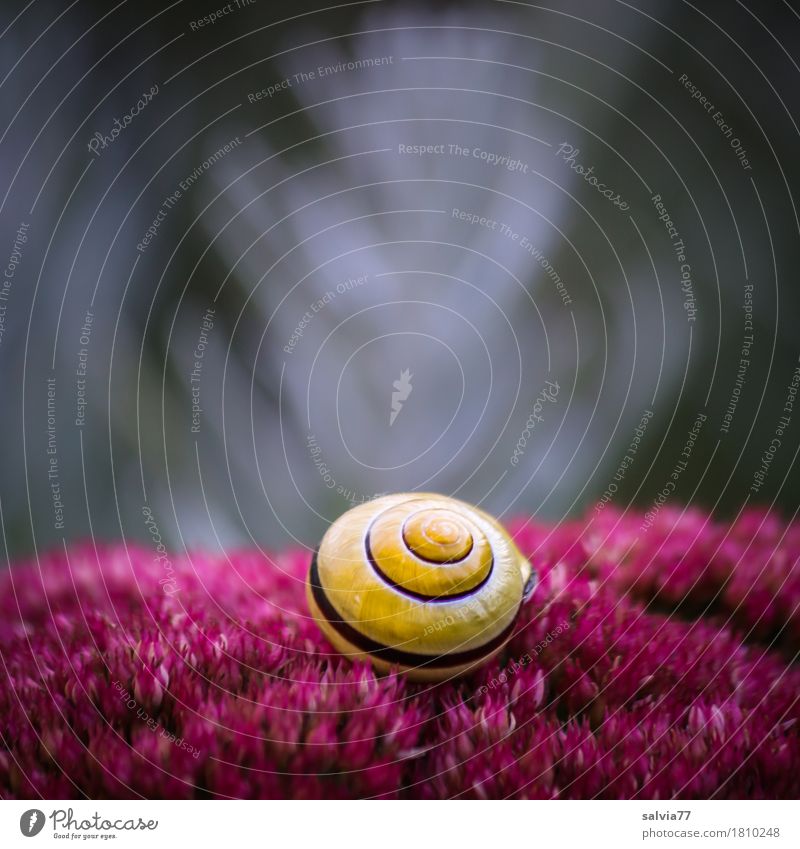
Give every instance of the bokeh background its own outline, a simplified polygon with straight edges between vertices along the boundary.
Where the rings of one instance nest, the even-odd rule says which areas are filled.
[[[2,4],[1,259],[7,273],[0,353],[1,513],[6,558],[77,539],[149,539],[141,508],[151,508],[160,536],[173,548],[314,545],[329,522],[350,505],[383,492],[431,488],[479,503],[503,518],[522,513],[553,521],[613,504],[652,509],[691,442],[668,499],[730,517],[754,501],[793,516],[798,506],[797,440],[800,410],[784,410],[798,364],[798,12],[791,2],[476,2],[232,3],[215,21],[197,22],[221,8],[204,3],[33,2]],[[681,264],[653,196],[658,194],[685,247],[690,283],[682,287]],[[615,205],[572,166],[579,164],[621,198]],[[392,422],[392,392],[406,396]],[[155,86],[158,92],[134,115],[138,100]],[[442,146],[423,156],[406,150],[421,145]],[[95,133],[110,140],[93,153]],[[488,220],[471,223],[453,210]]]

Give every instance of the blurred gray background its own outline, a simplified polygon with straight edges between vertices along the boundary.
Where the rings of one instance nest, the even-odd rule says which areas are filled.
[[[669,480],[699,413],[707,416],[668,503],[696,504],[725,516],[757,501],[793,515],[798,505],[797,420],[787,423],[762,486],[751,488],[779,424],[800,351],[798,340],[798,14],[790,3],[570,2],[536,6],[522,2],[294,4],[152,4],[35,2],[0,9],[2,104],[2,258],[12,270],[0,340],[2,457],[0,503],[8,556],[85,537],[147,539],[141,507],[150,506],[164,540],[175,547],[314,545],[329,521],[353,503],[390,490],[433,489],[477,502],[503,517],[522,513],[550,521],[592,510],[613,482],[613,503],[649,508]],[[651,198],[659,195],[685,247],[692,302],[682,286],[676,243]],[[569,164],[568,150],[625,202],[615,205]],[[618,473],[645,412],[653,411],[632,462]],[[752,344],[744,373],[739,352],[750,333],[747,285],[752,285]],[[110,140],[95,153],[88,147],[97,132]],[[157,93],[133,115],[138,100],[156,85]],[[48,419],[48,378],[55,388]]]

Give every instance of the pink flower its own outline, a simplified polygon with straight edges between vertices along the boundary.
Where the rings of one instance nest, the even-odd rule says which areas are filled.
[[[600,515],[552,527],[518,520],[511,530],[539,573],[539,582],[503,655],[465,679],[432,686],[410,685],[401,675],[377,676],[366,663],[351,663],[334,652],[307,615],[303,584],[309,555],[292,551],[266,557],[250,552],[172,557],[174,592],[163,592],[163,568],[149,550],[81,545],[13,566],[0,579],[0,677],[0,791],[10,797],[364,797],[589,798],[798,797],[800,782],[795,765],[800,757],[800,670],[787,663],[800,643],[800,525],[785,525],[764,512],[750,511],[731,524],[713,523],[705,514],[664,509],[646,533],[640,516],[605,509]]]

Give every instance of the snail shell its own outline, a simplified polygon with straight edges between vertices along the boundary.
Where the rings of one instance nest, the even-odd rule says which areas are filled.
[[[358,506],[341,516],[327,531],[311,564],[306,588],[310,611],[324,633],[337,650],[351,657],[366,658],[381,672],[397,667],[415,681],[436,681],[460,675],[492,658],[510,638],[521,605],[533,588],[536,574],[499,523],[483,511],[458,500],[435,494],[392,494]]]

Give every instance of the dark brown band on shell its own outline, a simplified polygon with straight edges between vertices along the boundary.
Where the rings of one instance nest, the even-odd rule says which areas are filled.
[[[415,551],[413,555],[424,562],[439,565],[451,565],[462,561],[468,557],[472,551],[474,546],[474,540],[470,534],[470,542],[467,551],[461,556],[441,561],[434,561]],[[401,535],[404,543],[411,551],[407,538],[407,526],[409,522],[414,516],[423,511],[419,509],[405,518],[401,529]],[[377,520],[378,516],[373,522]]]
[[[370,543],[370,534],[369,529],[365,536],[365,554],[374,571],[386,584],[396,591],[414,599],[432,603],[446,602],[466,598],[477,592],[487,583],[491,576],[494,568],[494,557],[493,557],[486,575],[480,582],[466,591],[438,596],[428,596],[409,589],[396,582],[382,570],[374,558]],[[432,562],[413,554],[424,562]],[[436,564],[446,568],[446,564]]]
[[[317,552],[314,552],[309,573],[309,582],[314,600],[320,611],[332,628],[350,643],[365,653],[372,655],[390,664],[416,668],[438,668],[457,667],[477,661],[501,647],[512,634],[519,610],[512,621],[500,634],[478,647],[470,650],[440,655],[430,655],[408,652],[384,645],[361,633],[339,615],[328,598],[320,581],[317,559]],[[450,596],[448,600],[458,597]],[[433,601],[424,597],[425,601]]]

